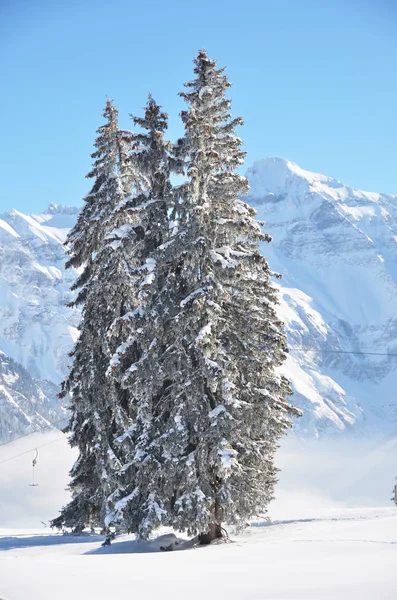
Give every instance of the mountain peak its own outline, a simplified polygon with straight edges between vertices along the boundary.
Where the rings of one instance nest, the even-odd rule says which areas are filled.
[[[263,251],[272,269],[283,274],[283,279],[278,283],[281,300],[278,313],[285,324],[291,351],[283,371],[292,382],[295,394],[293,402],[306,412],[297,429],[303,435],[323,435],[327,433],[356,431],[389,432],[395,418],[395,386],[397,363],[393,357],[396,351],[397,325],[397,236],[393,225],[397,220],[397,197],[353,189],[330,177],[303,169],[295,163],[280,157],[268,157],[254,163],[246,172],[251,189],[246,198],[257,208],[259,220],[267,222],[265,231],[273,237],[273,243],[264,245]],[[0,349],[28,369],[31,376],[56,382],[62,379],[70,362],[67,354],[78,335],[79,312],[65,306],[72,298],[69,289],[78,273],[64,268],[65,251],[62,243],[71,227],[75,225],[78,208],[51,203],[41,214],[25,215],[14,209],[0,219],[2,255],[0,262]],[[0,363],[6,361],[0,351]],[[8,408],[9,414],[14,410],[11,403]]]
[[[246,199],[257,209],[259,220],[266,221],[266,231],[274,241],[263,249],[271,267],[284,275],[279,287],[281,297],[280,316],[285,323],[291,352],[284,370],[293,384],[296,405],[305,410],[305,415],[298,427],[319,434],[332,430],[346,431],[359,428],[387,429],[395,401],[395,382],[397,364],[388,354],[393,354],[397,327],[397,238],[393,226],[397,218],[396,197],[353,189],[330,177],[304,170],[293,162],[279,158],[266,158],[253,164],[247,173],[250,189]]]
[[[297,186],[300,192],[316,190],[317,191],[324,186],[328,188],[340,188],[344,187],[340,181],[334,178],[310,171],[304,169],[297,164],[282,157],[266,157],[258,161],[254,162],[252,166],[248,169],[247,174],[251,188],[249,195],[252,200],[258,200],[269,194],[285,194],[292,185]]]
[[[44,214],[56,215],[60,214],[73,215],[77,215],[80,209],[79,207],[66,205],[62,204],[59,205],[54,203],[49,203],[48,207],[47,208],[44,212]]]

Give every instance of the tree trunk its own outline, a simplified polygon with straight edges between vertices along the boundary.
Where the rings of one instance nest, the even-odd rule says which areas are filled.
[[[200,545],[206,545],[210,544],[214,540],[223,538],[224,536],[223,530],[220,524],[216,523],[212,523],[209,528],[207,532],[199,534],[199,541]]]
[[[220,509],[219,500],[216,496],[213,506],[213,510],[214,522],[210,524],[208,532],[203,532],[198,536],[200,545],[205,545],[210,544],[213,540],[220,539],[225,537],[224,530],[221,526],[220,521]]]

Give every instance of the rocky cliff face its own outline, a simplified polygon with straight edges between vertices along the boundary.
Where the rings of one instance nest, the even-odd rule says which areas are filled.
[[[50,205],[46,213],[35,215],[25,215],[15,210],[0,215],[0,350],[24,366],[33,377],[59,382],[63,377],[68,361],[67,353],[77,336],[77,326],[79,319],[79,311],[65,307],[70,297],[69,287],[77,275],[71,270],[65,271],[65,254],[63,243],[68,230],[74,224],[78,212],[77,208]]]
[[[273,236],[273,242],[263,248],[271,266],[283,274],[280,289],[282,297],[281,314],[287,326],[291,354],[285,368],[294,386],[296,403],[305,410],[305,416],[299,425],[300,432],[317,435],[327,432],[355,430],[373,431],[394,429],[397,411],[397,196],[364,192],[347,187],[335,179],[301,169],[298,165],[279,158],[269,158],[256,163],[246,172],[251,188],[246,200],[258,209],[258,217],[266,221],[265,230]]]
[[[61,405],[56,396],[58,389],[55,383],[33,379],[26,369],[0,351],[0,444],[9,441],[18,436],[44,428],[55,422],[58,428],[67,424],[67,412]]]
[[[335,179],[306,171],[285,159],[267,158],[254,164],[247,173],[251,188],[246,200],[257,208],[259,218],[266,221],[265,230],[273,236],[273,243],[264,245],[263,251],[273,269],[284,274],[280,284],[281,302],[280,313],[286,324],[291,351],[284,368],[294,387],[293,402],[304,410],[305,416],[297,423],[298,435],[308,436],[350,432],[387,433],[396,428],[397,401],[397,196],[363,192],[349,188]],[[71,270],[64,271],[65,255],[62,242],[77,216],[78,209],[51,205],[44,214],[28,216],[14,210],[0,216],[0,350],[23,365],[31,376],[59,383],[70,360],[67,355],[76,337],[79,311],[64,307],[70,298],[69,288],[77,274]]]

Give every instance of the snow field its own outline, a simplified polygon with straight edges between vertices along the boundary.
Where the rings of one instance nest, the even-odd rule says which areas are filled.
[[[159,545],[155,541],[137,545],[133,536],[121,536],[110,547],[101,548],[102,536],[62,536],[44,528],[41,522],[53,517],[69,497],[65,489],[68,479],[67,473],[76,456],[58,430],[43,434],[36,434],[0,448],[0,478],[2,486],[0,501],[0,597],[9,600],[104,600],[133,597],[147,600],[179,598],[198,600],[205,594],[215,598],[233,600],[388,600],[396,597],[397,577],[397,510],[389,501],[394,480],[391,457],[395,454],[392,440],[374,447],[369,444],[336,440],[304,442],[291,438],[286,440],[279,452],[277,463],[282,469],[279,484],[276,488],[277,500],[269,507],[273,523],[256,522],[241,535],[230,534],[235,543],[178,552],[155,552]],[[35,476],[39,487],[30,488],[34,446],[40,450]],[[362,501],[378,505],[371,508],[348,508]],[[7,462],[1,461],[24,452],[28,453]],[[342,474],[340,468],[345,453]]]
[[[100,548],[98,541],[91,538],[31,535],[27,534],[0,538],[0,594],[11,600],[41,600],[46,597],[61,600],[107,600],[111,598],[143,598],[147,600],[179,598],[198,600],[208,593],[210,598],[227,598],[231,600],[310,600],[341,599],[357,600],[390,599],[394,597],[397,580],[395,565],[397,560],[397,513],[391,509],[378,509],[370,510],[347,509],[327,518],[276,523],[272,525],[251,527],[244,535],[234,537],[235,543],[214,546],[181,552],[152,553],[123,537],[109,548]]]

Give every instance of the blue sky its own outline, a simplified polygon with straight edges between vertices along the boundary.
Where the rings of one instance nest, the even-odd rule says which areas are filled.
[[[170,139],[183,134],[178,116],[184,104],[177,94],[192,76],[192,58],[202,46],[225,67],[233,84],[230,92],[233,114],[242,116],[246,124],[239,131],[247,152],[246,166],[265,156],[283,156],[308,169],[336,177],[349,185],[368,190],[397,193],[397,6],[394,0],[203,0],[111,0],[1,0],[0,5],[0,82],[2,105],[0,117],[0,212],[14,207],[24,211],[36,212],[45,208],[49,202],[79,205],[90,183],[84,178],[90,167],[92,146],[107,94],[113,99],[120,110],[120,124],[131,128],[129,113],[140,114],[150,91],[170,115]]]

